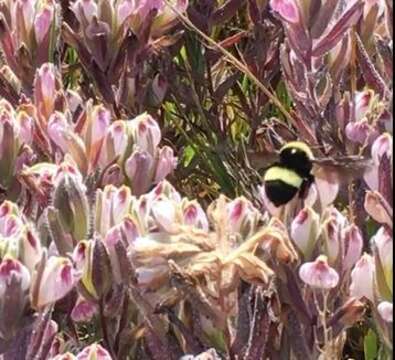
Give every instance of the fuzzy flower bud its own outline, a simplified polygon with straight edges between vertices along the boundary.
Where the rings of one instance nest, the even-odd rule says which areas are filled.
[[[109,353],[100,345],[95,343],[87,347],[86,347],[77,355],[76,360],[113,360]]]
[[[385,285],[392,294],[393,288],[393,239],[389,231],[385,228],[381,227],[373,237],[371,241],[376,254],[376,279],[378,286],[379,291],[384,298],[386,291],[382,290]]]
[[[34,309],[38,309],[42,308],[61,299],[74,288],[78,279],[78,274],[74,268],[70,259],[63,257],[51,256],[51,257],[41,262],[36,269],[32,280],[31,295],[31,303]]]
[[[314,210],[308,207],[300,211],[293,221],[291,225],[291,237],[294,242],[298,248],[303,254],[305,260],[310,260],[311,256],[316,244],[318,237],[319,216]]]
[[[360,299],[364,297],[369,300],[373,302],[374,300],[374,284],[375,266],[373,257],[370,255],[365,253],[358,261],[355,266],[351,274],[351,279],[350,292],[351,296],[355,297]]]
[[[65,164],[64,164],[56,179],[56,186],[54,192],[54,206],[59,212],[59,218],[64,229],[73,236],[76,241],[83,240],[86,236],[88,231],[89,217],[89,208],[85,185],[83,184],[81,176],[76,169]]]
[[[345,229],[342,236],[344,251],[343,266],[345,270],[351,269],[361,256],[363,247],[363,240],[362,235],[359,229],[356,225],[352,224]]]
[[[150,154],[155,154],[155,148],[158,146],[161,139],[161,132],[158,124],[151,116],[146,113],[144,113],[130,121],[129,125],[134,142],[140,149],[149,153]]]
[[[389,323],[392,323],[393,321],[393,303],[392,303],[385,301],[383,302],[381,302],[378,306],[378,311],[383,320]]]

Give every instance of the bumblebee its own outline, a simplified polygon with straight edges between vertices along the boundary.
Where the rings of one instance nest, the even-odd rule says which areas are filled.
[[[296,141],[285,144],[280,150],[278,156],[278,160],[267,168],[263,177],[265,192],[268,199],[277,207],[284,205],[291,201],[297,194],[303,199],[306,195],[308,190],[314,181],[316,177],[320,177],[329,182],[341,181],[340,177],[353,177],[362,170],[366,169],[367,163],[366,159],[358,156],[349,156],[336,158],[328,158],[316,159],[312,151],[308,145],[302,142]]]

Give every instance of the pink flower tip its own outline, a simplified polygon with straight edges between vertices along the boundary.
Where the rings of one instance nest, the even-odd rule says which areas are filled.
[[[300,14],[298,6],[295,0],[271,0],[270,3],[271,8],[276,12],[286,21],[290,23],[297,24],[300,20]]]
[[[299,275],[303,282],[310,286],[314,288],[325,289],[331,289],[337,286],[339,280],[339,276],[335,269],[331,268],[328,264],[328,260],[326,256],[321,255],[313,262],[309,262],[302,265],[299,270]]]

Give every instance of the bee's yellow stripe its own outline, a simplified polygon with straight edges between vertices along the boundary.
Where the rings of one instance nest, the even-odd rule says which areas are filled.
[[[280,150],[280,152],[286,149],[291,148],[295,148],[305,152],[309,159],[314,159],[314,155],[312,151],[308,145],[302,142],[296,141],[291,141],[293,142],[289,142],[283,146]]]
[[[285,183],[294,187],[298,188],[302,185],[303,179],[295,172],[289,169],[282,167],[276,166],[272,166],[274,167],[271,167],[265,172],[264,177],[264,181],[274,181],[279,180]]]

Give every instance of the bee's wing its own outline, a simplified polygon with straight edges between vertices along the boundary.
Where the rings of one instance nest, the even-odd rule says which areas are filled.
[[[362,177],[367,170],[372,166],[372,160],[361,156],[343,156],[345,157],[313,159],[312,176],[325,180],[330,183],[347,182],[358,177]]]
[[[254,169],[258,171],[262,171],[266,169],[278,161],[279,157],[278,153],[258,152],[248,152],[247,155],[248,162],[250,166]]]

